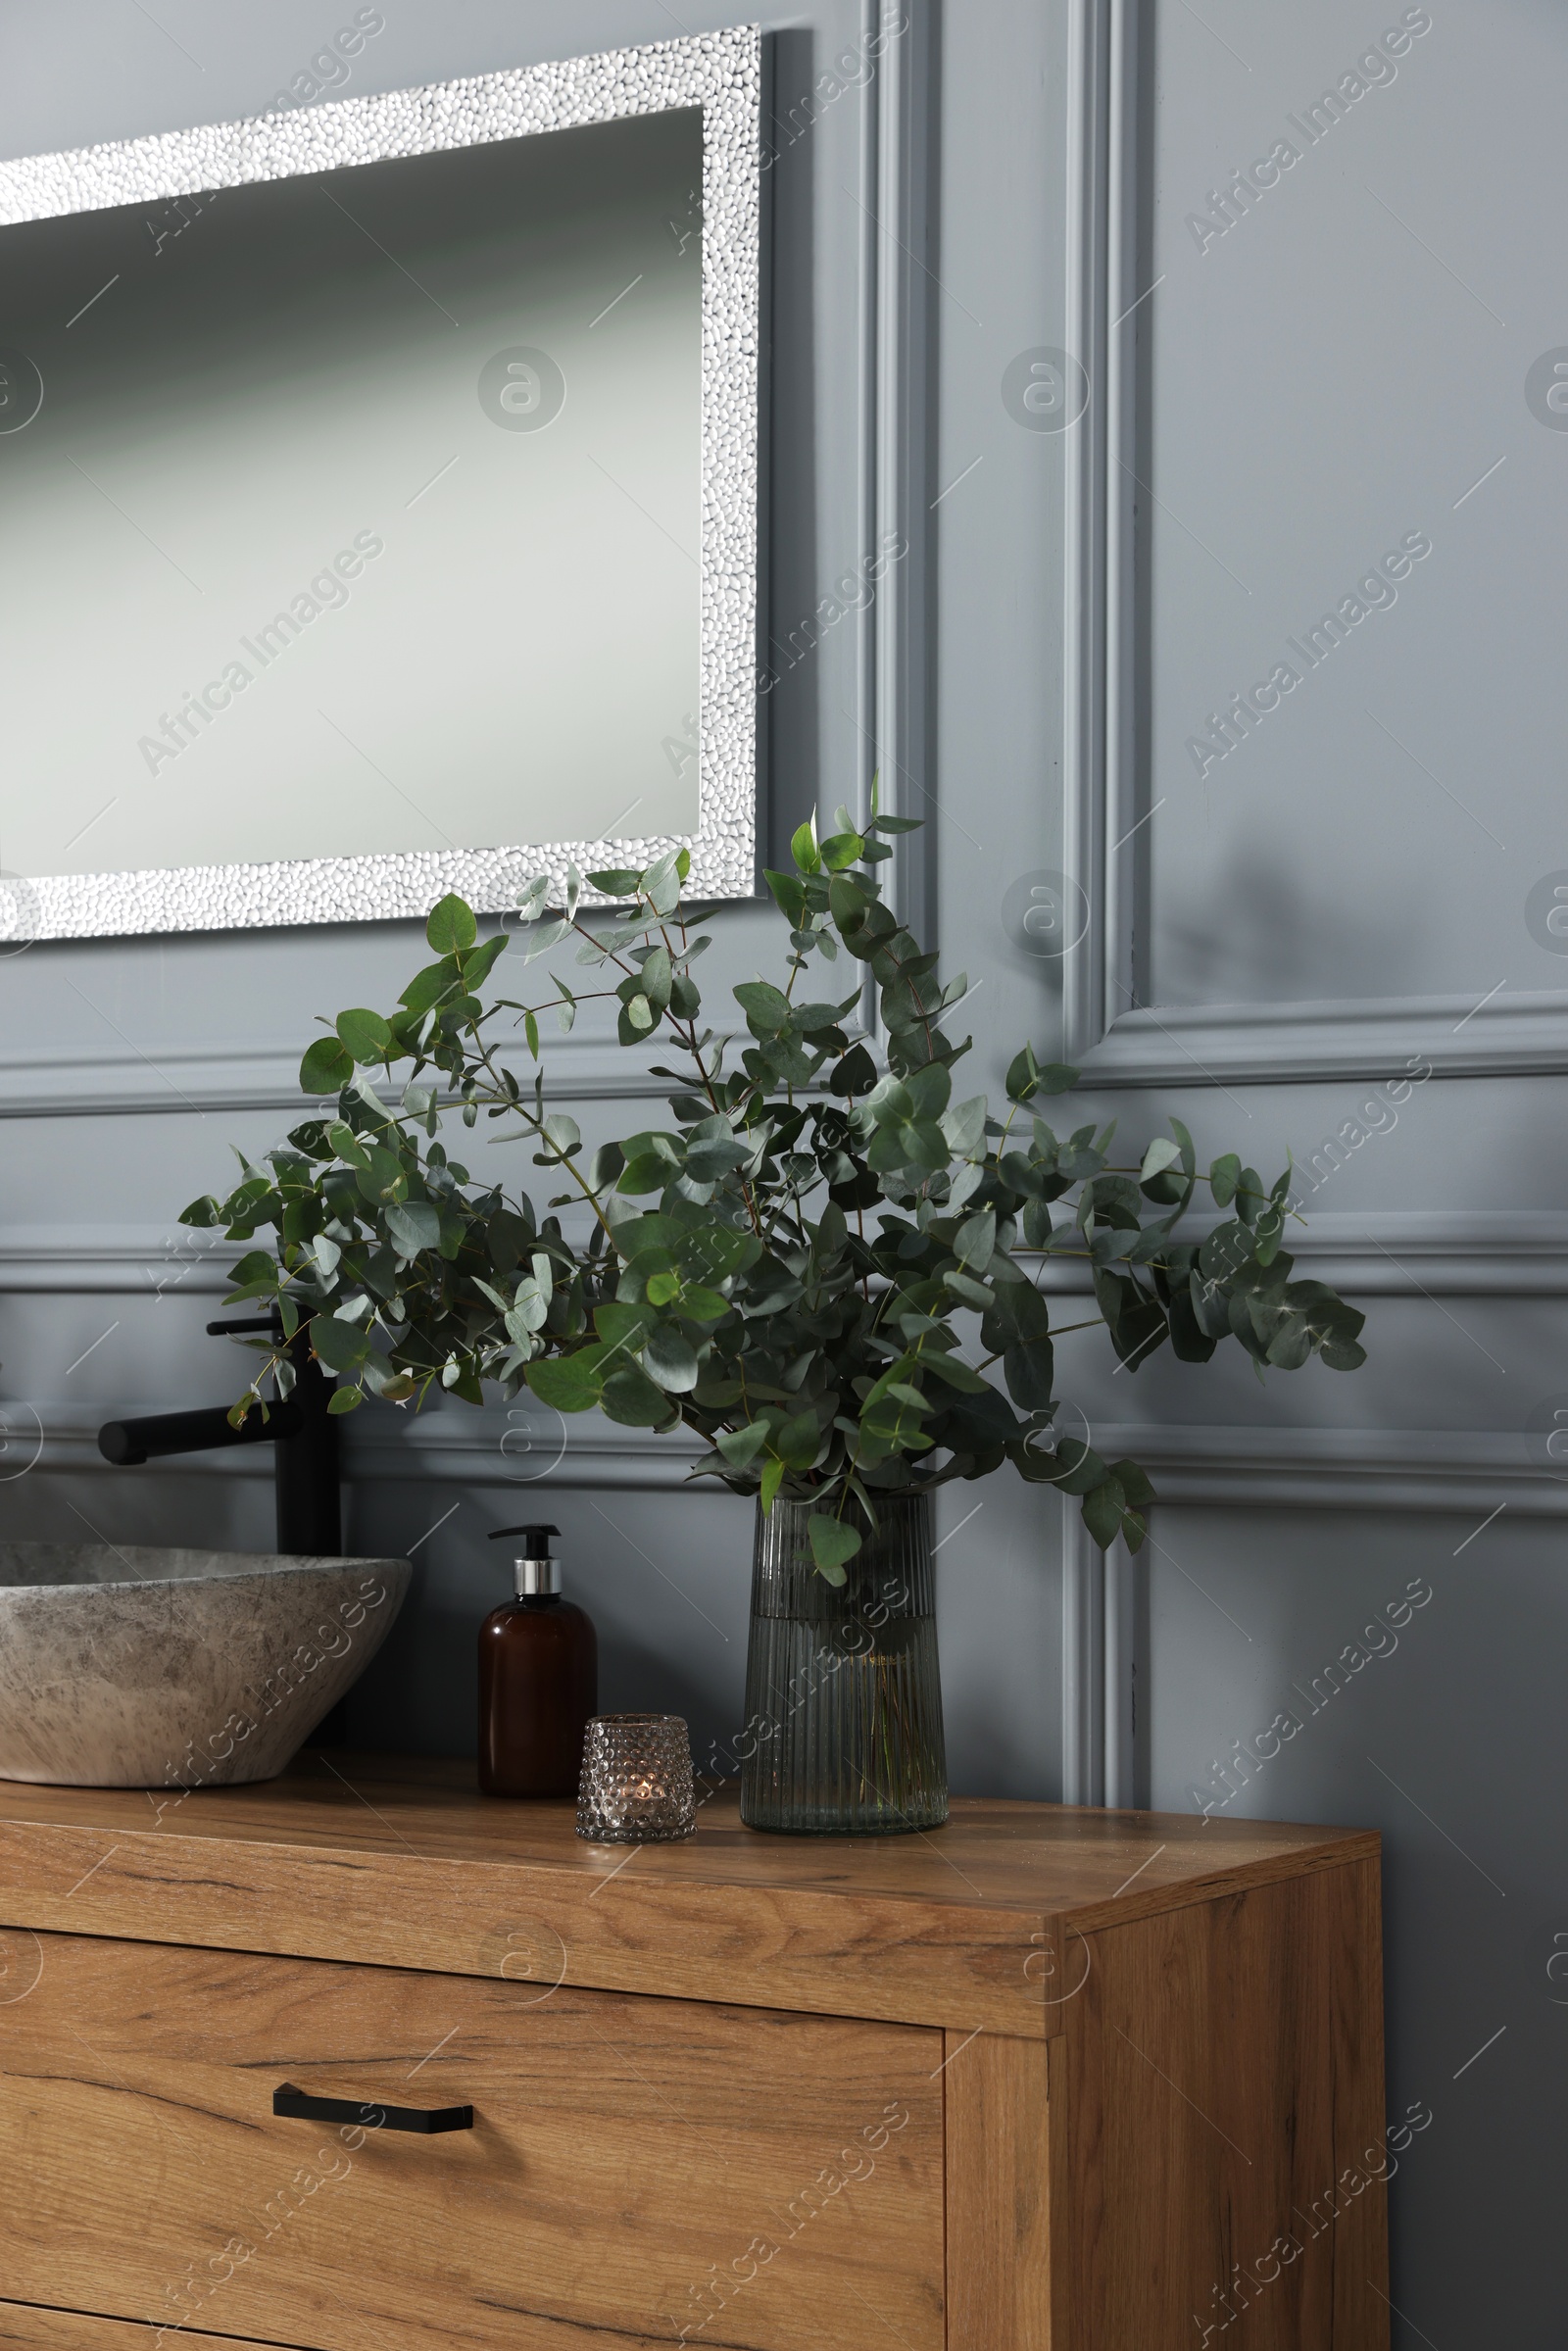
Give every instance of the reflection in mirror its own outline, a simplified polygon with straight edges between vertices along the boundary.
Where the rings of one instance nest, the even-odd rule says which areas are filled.
[[[28,876],[600,838],[627,829],[690,834],[697,822],[697,757],[669,758],[697,709],[701,404],[701,115],[689,111],[192,196],[152,216],[140,205],[11,227],[0,238],[0,316],[32,375],[12,367],[19,429],[0,436],[0,631],[12,679],[2,847],[7,865]]]

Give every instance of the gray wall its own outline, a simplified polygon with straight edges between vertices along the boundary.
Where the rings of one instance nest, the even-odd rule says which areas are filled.
[[[1552,715],[1566,436],[1526,374],[1567,335],[1554,278],[1568,27],[1540,0],[1452,0],[1314,145],[1288,125],[1401,16],[1336,0],[1286,15],[1251,0],[1159,1],[1106,16],[1084,0],[919,9],[863,87],[818,84],[830,58],[862,49],[875,14],[828,1],[778,25],[770,606],[778,646],[895,526],[911,548],[867,612],[832,625],[768,697],[776,831],[813,797],[857,799],[879,759],[906,808],[932,815],[931,856],[908,884],[968,974],[988,1080],[1026,1031],[1084,1059],[1092,1102],[1140,1145],[1171,1111],[1272,1175],[1289,1149],[1302,1166],[1303,1264],[1345,1285],[1370,1314],[1368,1370],[1254,1383],[1236,1366],[1114,1378],[1094,1335],[1062,1341],[1062,1387],[1103,1444],[1143,1452],[1164,1494],[1144,1560],[1101,1567],[1054,1506],[1004,1476],[948,1498],[941,1559],[945,1684],[958,1788],[1372,1824],[1387,1837],[1389,2113],[1431,2108],[1394,2181],[1396,2343],[1555,2345],[1564,2302],[1546,2197],[1561,2176],[1566,1961],[1560,1682],[1568,1371],[1560,1362],[1568,1226],[1552,1146],[1568,1034],[1552,888],[1567,875]],[[233,1359],[200,1331],[220,1286],[172,1214],[291,1121],[293,1065],[313,1013],[395,994],[416,941],[381,927],[47,949],[0,962],[5,1525],[15,1533],[266,1543],[270,1494],[256,1461],[110,1474],[90,1436],[107,1411],[225,1398]],[[352,1426],[354,1544],[414,1550],[420,1582],[397,1638],[354,1702],[357,1739],[450,1753],[472,1739],[471,1632],[500,1586],[483,1532],[536,1508],[557,1440],[540,1422],[450,1410],[412,1432],[366,1412]],[[542,1490],[608,1643],[606,1702],[676,1706],[704,1743],[738,1719],[749,1525],[740,1503],[682,1494],[666,1453],[575,1437]],[[311,0],[161,0],[157,24],[120,0],[13,0],[0,17],[0,151],[16,155],[252,112],[307,63],[336,23]],[[349,91],[400,86],[673,31],[660,0],[442,9],[406,0],[355,64]],[[1218,758],[1187,748],[1408,532],[1433,549]],[[558,1075],[591,1129],[636,1116],[614,1063],[572,1041]],[[1032,354],[1077,355],[1093,397],[1068,430],[1022,399]],[[1302,153],[1211,238],[1186,217],[1283,137]],[[767,918],[740,908],[711,961],[739,974],[772,952]],[[1412,1584],[1432,1596],[1385,1633],[1365,1631]],[[1300,1728],[1261,1761],[1282,1712]]]

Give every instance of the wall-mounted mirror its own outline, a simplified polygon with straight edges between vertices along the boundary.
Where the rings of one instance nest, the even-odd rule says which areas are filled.
[[[742,31],[0,167],[0,674],[5,721],[0,855],[26,928],[47,937],[409,915],[450,887],[498,909],[539,866],[642,863],[674,840],[691,843],[697,888],[717,896],[753,888],[757,777],[755,678],[759,272],[759,35]]]

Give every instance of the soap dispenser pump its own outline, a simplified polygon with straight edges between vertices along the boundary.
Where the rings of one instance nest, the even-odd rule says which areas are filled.
[[[485,1621],[479,1636],[479,1784],[484,1794],[498,1796],[564,1796],[576,1794],[586,1724],[597,1712],[597,1636],[589,1615],[562,1595],[561,1562],[551,1555],[551,1540],[561,1532],[552,1525],[529,1525],[497,1530],[490,1540],[516,1539],[514,1559],[515,1597],[497,1608]]]

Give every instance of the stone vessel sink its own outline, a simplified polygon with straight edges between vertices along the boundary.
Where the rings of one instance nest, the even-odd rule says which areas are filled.
[[[413,1573],[408,1560],[290,1557],[154,1547],[0,1543],[0,1779],[50,1785],[192,1788],[267,1779],[278,1773],[377,1652],[401,1607]]]

